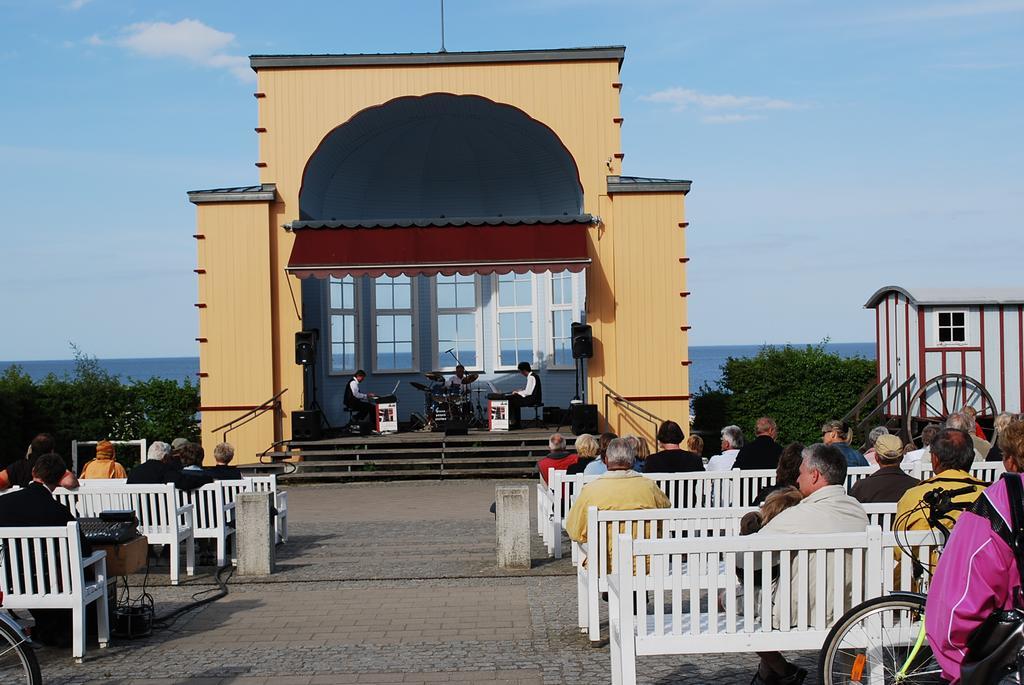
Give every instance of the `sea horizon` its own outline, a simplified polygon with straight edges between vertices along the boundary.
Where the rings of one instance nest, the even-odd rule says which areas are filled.
[[[181,382],[188,380],[194,383],[198,382],[199,360],[197,356],[179,356],[175,357],[151,357],[95,358],[101,368],[124,381],[133,380],[144,381],[154,378],[165,378]],[[721,366],[729,357],[744,358],[755,356],[764,346],[777,347],[789,346],[800,348],[820,343],[762,343],[746,345],[703,345],[690,347],[690,393],[696,392],[706,383],[713,387],[721,378]],[[0,361],[0,374],[13,365],[19,367],[35,381],[40,381],[51,374],[60,377],[74,373],[76,359],[57,359],[53,360],[42,360]],[[860,356],[869,359],[875,359],[875,342],[861,342],[845,343],[827,342],[825,348],[844,357]]]

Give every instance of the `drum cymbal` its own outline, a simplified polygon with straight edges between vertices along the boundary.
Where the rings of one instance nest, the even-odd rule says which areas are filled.
[[[427,379],[437,382],[444,382],[445,379],[442,373],[436,372],[428,372],[424,374]]]
[[[414,381],[410,381],[410,384],[416,389],[422,391],[429,392],[430,388],[424,384]]]
[[[479,379],[479,374],[466,374],[462,380],[463,385],[470,384],[474,382]]]

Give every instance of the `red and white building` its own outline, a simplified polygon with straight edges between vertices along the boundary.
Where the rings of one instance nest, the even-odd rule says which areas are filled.
[[[1021,393],[1024,386],[1024,287],[986,288],[907,288],[891,285],[878,289],[863,306],[875,312],[876,344],[879,384],[889,377],[886,390],[891,393],[910,378],[909,392],[915,392],[932,379],[948,375],[966,376],[976,381],[987,390],[987,395],[964,389],[953,394],[958,384],[951,384],[929,404],[942,413],[941,404],[947,404],[946,413],[957,410],[952,405],[963,405],[966,400],[982,413],[990,415],[1003,411],[1018,412],[1022,410]],[[932,412],[928,403],[922,402],[912,413]],[[989,406],[989,396],[996,407]],[[894,405],[891,413],[900,412]]]

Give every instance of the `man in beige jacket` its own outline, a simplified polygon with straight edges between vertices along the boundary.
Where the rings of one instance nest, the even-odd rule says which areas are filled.
[[[860,503],[846,493],[844,485],[847,473],[847,459],[837,447],[819,443],[811,445],[803,450],[798,482],[803,499],[800,503],[782,512],[766,524],[757,534],[765,535],[864,532],[868,524],[866,512]],[[758,653],[762,661],[751,685],[799,685],[807,675],[807,671],[789,663],[779,652]],[[798,578],[794,559],[790,595],[792,604],[790,616],[797,617]],[[831,584],[826,590],[826,622],[830,623],[839,617],[831,615],[835,603]],[[813,574],[807,590],[809,616],[814,615],[816,591]],[[848,567],[844,575],[847,594],[851,588],[851,572]],[[809,568],[815,568],[813,555],[808,561]],[[778,623],[779,610],[776,605],[774,621]]]

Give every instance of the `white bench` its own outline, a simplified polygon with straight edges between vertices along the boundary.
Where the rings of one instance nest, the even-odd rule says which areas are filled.
[[[739,535],[741,518],[748,513],[758,510],[754,507],[686,509],[659,509],[624,511],[600,511],[595,507],[589,507],[587,519],[587,543],[578,543],[574,541],[577,577],[578,627],[594,642],[600,640],[599,601],[600,594],[607,591],[607,580],[614,567],[617,553],[616,543],[618,534],[628,534],[638,540],[733,536]],[[884,533],[889,533],[895,515],[896,503],[864,504],[871,525],[878,525]],[[706,589],[707,577],[701,576],[702,589]]]
[[[97,517],[102,511],[114,509],[129,509],[134,510],[140,522],[139,531],[147,537],[149,545],[168,545],[170,552],[170,579],[172,585],[178,585],[180,574],[180,551],[184,548],[186,559],[186,571],[189,576],[194,575],[195,563],[194,532],[194,507],[190,504],[179,505],[173,484],[150,485],[104,484],[98,483],[72,490],[58,488],[54,490],[54,497],[69,508],[76,517]]]
[[[276,542],[282,543],[287,541],[288,535],[288,513],[287,492],[279,490],[275,474],[261,476],[248,476],[243,479],[251,484],[250,492],[269,492],[273,494],[273,502],[277,513],[275,519],[275,536]]]
[[[612,683],[635,684],[637,655],[717,653],[820,649],[828,634],[832,621],[859,603],[882,592],[882,531],[873,525],[864,532],[843,534],[724,537],[643,541],[620,534],[616,569],[608,579]],[[797,589],[795,613],[791,604],[791,580]],[[826,606],[827,587],[834,587],[831,606]],[[720,569],[720,573],[693,573],[691,569]],[[653,609],[647,607],[647,592],[653,592]],[[776,583],[771,567],[777,564],[779,576]],[[813,598],[809,591],[812,578],[816,587]],[[778,621],[773,620],[775,604],[779,607]],[[702,602],[701,591],[706,589],[707,600]],[[701,578],[707,579],[707,588],[701,587]]]
[[[3,584],[3,608],[8,609],[70,609],[72,613],[72,655],[79,663],[85,655],[86,606],[96,602],[98,640],[101,648],[106,647],[110,639],[107,589],[106,554],[102,550],[83,558],[78,523],[72,522],[64,526],[0,528],[0,544],[3,548],[3,554],[0,558],[0,580]],[[85,577],[85,569],[93,569],[93,578],[87,581]]]
[[[926,563],[943,539],[938,531],[883,532],[878,526],[869,526],[864,533],[727,537],[704,537],[661,540],[636,540],[624,534],[618,536],[615,569],[608,578],[612,683],[635,683],[635,660],[638,655],[715,653],[820,649],[835,620],[862,601],[896,591],[927,591],[927,573],[916,579],[904,552],[897,563],[896,554],[901,546]],[[911,643],[918,635],[916,628],[905,632]],[[870,635],[852,635],[847,640],[871,640]],[[832,592],[831,606],[826,599],[830,583]],[[648,592],[653,592],[653,605],[648,607]],[[791,597],[791,587],[797,587],[797,597]],[[813,598],[808,587],[815,585]]]
[[[234,552],[234,543],[229,549],[229,542],[235,543],[235,521],[234,514],[236,493],[250,488],[249,484],[242,480],[218,480],[193,490],[176,490],[178,506],[193,505],[193,532],[195,539],[210,539],[216,542],[216,562],[218,567],[223,567],[238,557]]]

